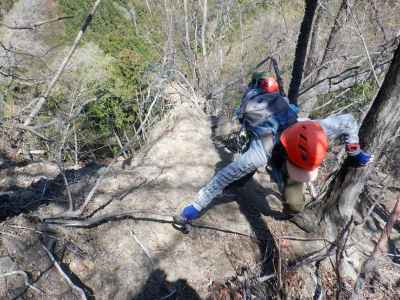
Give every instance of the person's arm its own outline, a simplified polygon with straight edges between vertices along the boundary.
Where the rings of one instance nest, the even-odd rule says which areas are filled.
[[[359,127],[357,122],[351,114],[343,114],[339,115],[330,116],[324,119],[316,120],[321,126],[324,130],[329,140],[333,140],[339,138],[343,138],[346,144],[359,144],[359,139],[358,135]]]
[[[272,140],[272,136],[262,139],[253,139],[248,150],[237,159],[217,172],[215,176],[200,190],[197,197],[194,201],[184,208],[180,216],[187,221],[198,218],[201,211],[209,205],[218,195],[222,194],[223,190],[231,183],[240,179],[260,167],[265,166],[268,162],[273,145]]]
[[[324,119],[316,120],[321,126],[324,130],[327,135],[329,140],[333,140],[341,137],[344,141],[346,146],[346,150],[349,156],[353,160],[352,164],[355,166],[365,166],[372,159],[371,154],[364,151],[360,148],[359,141],[358,130],[359,132],[359,126],[357,122],[351,114],[344,114],[338,115],[330,116]]]

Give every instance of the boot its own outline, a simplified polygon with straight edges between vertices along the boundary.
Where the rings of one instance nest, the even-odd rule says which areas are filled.
[[[308,233],[316,233],[320,231],[320,225],[318,224],[318,220],[315,216],[301,212],[302,213],[292,214],[290,219],[288,220],[293,223],[297,226],[304,231]]]

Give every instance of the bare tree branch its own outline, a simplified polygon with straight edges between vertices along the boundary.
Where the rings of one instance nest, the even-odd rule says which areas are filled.
[[[206,30],[208,18],[207,16],[208,6],[207,0],[203,0],[203,20],[201,32],[202,54],[204,58],[207,56],[206,41]]]
[[[41,96],[30,114],[26,119],[23,126],[28,126],[37,115],[51,93],[56,83],[65,69],[72,56],[76,50],[83,35],[87,29],[90,24],[99,4],[100,4],[101,0],[97,0],[93,6],[91,11],[85,20],[69,52],[60,66],[58,70],[53,78],[50,83],[46,91],[42,97]]]
[[[49,258],[59,272],[60,273],[71,288],[72,289],[78,292],[81,297],[81,299],[86,300],[87,300],[86,294],[85,294],[84,290],[74,284],[67,274],[64,272],[62,268],[53,255],[49,249],[42,243],[42,247],[49,257]]]
[[[51,19],[43,21],[38,22],[33,24],[29,24],[17,26],[8,25],[4,23],[0,22],[0,25],[12,30],[33,30],[43,25],[56,22],[67,19],[73,18],[73,16],[61,16],[63,17],[58,17]]]
[[[54,142],[54,140],[47,137],[46,137],[40,133],[35,130],[35,129],[30,126],[20,125],[16,125],[16,127],[22,130],[24,130],[28,131],[38,137],[42,139],[47,142],[51,142],[50,143]]]
[[[369,274],[373,270],[375,261],[375,256],[380,252],[386,254],[387,243],[389,239],[390,233],[393,229],[394,225],[400,217],[400,197],[396,202],[396,203],[391,213],[389,220],[386,224],[378,241],[372,253],[363,264],[361,268],[360,272],[357,278],[351,298],[353,300],[359,299],[359,294],[365,284],[366,278]]]
[[[149,251],[137,237],[133,230],[129,232],[131,233],[131,234],[134,238],[136,242],[141,248],[145,254],[148,258],[153,269],[154,267],[154,263]]]
[[[368,61],[376,83],[378,87],[378,89],[381,85],[374,68],[374,65],[371,58],[365,39],[361,31],[360,30],[360,26],[357,19],[354,14],[352,10],[352,7],[349,1],[351,0],[347,0],[348,4],[347,6],[353,21],[354,25],[355,25],[355,29],[361,40],[368,59]]]

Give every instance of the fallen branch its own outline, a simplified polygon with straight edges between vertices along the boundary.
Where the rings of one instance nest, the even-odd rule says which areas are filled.
[[[75,285],[65,272],[64,272],[62,268],[53,255],[49,249],[42,243],[42,246],[45,251],[56,268],[63,277],[68,284],[71,288],[72,289],[77,291],[83,300],[87,300],[86,294],[83,289]]]
[[[389,219],[385,226],[383,231],[373,251],[370,256],[366,259],[361,268],[361,270],[357,278],[351,297],[352,300],[355,300],[359,299],[359,293],[363,288],[367,277],[369,273],[373,270],[375,263],[375,257],[379,252],[386,253],[387,244],[390,234],[390,233],[394,226],[396,222],[400,217],[400,197],[396,202],[396,203],[392,211]]]
[[[174,224],[171,214],[160,213],[158,212],[153,212],[149,210],[144,210],[139,209],[123,212],[117,212],[105,214],[101,216],[95,217],[89,219],[83,218],[67,217],[59,218],[61,217],[43,219],[42,222],[49,224],[60,225],[68,227],[85,228],[92,228],[103,224],[109,222],[122,220],[126,219],[130,219],[138,221],[142,221],[163,223]],[[237,235],[249,238],[252,240],[257,240],[256,238],[250,235],[244,233],[238,232],[223,228],[217,227],[211,224],[199,223],[190,223],[191,227],[196,228],[210,230]]]
[[[171,289],[169,294],[165,296],[164,295],[161,299],[160,297],[160,300],[165,300],[171,297],[176,293],[176,289]]]
[[[311,241],[309,242],[318,241],[326,242],[332,245],[335,243],[323,238],[303,238],[288,236],[280,236],[276,238],[282,240],[304,241],[305,242]]]
[[[68,181],[67,177],[66,176],[64,171],[64,167],[59,164],[57,164],[63,179],[69,202],[69,207],[68,211],[70,212],[73,211],[73,202],[72,195]]]
[[[28,131],[34,135],[42,139],[47,142],[52,143],[55,141],[51,139],[50,139],[38,132],[33,128],[30,126],[21,125],[17,125],[17,128]]]
[[[134,238],[136,242],[141,248],[145,254],[148,258],[151,264],[153,269],[154,269],[154,263],[151,256],[149,251],[148,250],[141,242],[137,237],[134,232],[134,231],[129,232],[131,233],[131,234]]]

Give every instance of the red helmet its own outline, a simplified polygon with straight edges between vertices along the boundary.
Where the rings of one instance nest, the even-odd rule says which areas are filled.
[[[310,171],[319,167],[324,159],[328,149],[328,142],[327,137],[324,131],[318,123],[310,120],[308,121],[304,121],[298,122],[283,131],[280,137],[280,140],[286,151],[288,156],[288,160],[297,167]]]
[[[264,92],[269,93],[275,93],[279,91],[279,85],[275,78],[273,77],[264,77],[266,78],[262,78],[259,83],[259,86]]]

